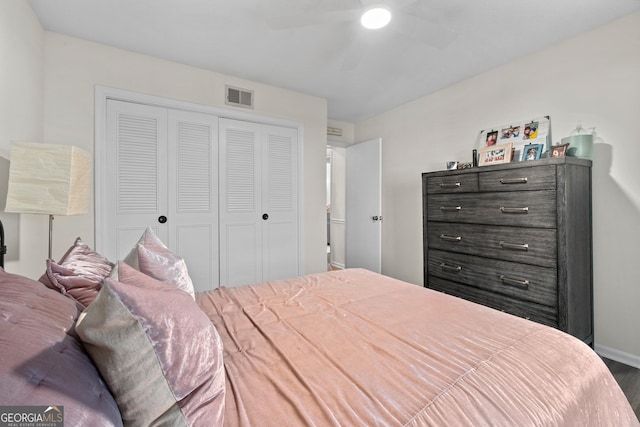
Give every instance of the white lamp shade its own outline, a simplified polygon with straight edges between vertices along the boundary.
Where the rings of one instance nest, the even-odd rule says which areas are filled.
[[[9,181],[5,212],[34,213],[56,215],[71,215],[88,213],[92,170],[91,154],[76,147],[63,145],[36,143],[15,143],[11,147]]]

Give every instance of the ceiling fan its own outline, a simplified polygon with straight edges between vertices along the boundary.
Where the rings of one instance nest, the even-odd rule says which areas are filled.
[[[365,41],[369,31],[387,31],[395,36],[405,37],[425,44],[433,48],[441,49],[449,45],[455,39],[456,35],[452,28],[444,23],[454,11],[446,2],[437,2],[432,0],[310,0],[305,2],[295,1],[300,6],[291,8],[291,12],[283,14],[273,14],[266,17],[266,22],[269,28],[280,31],[327,25],[350,25],[353,30],[349,32],[349,39],[344,42],[343,49],[344,53],[341,70],[351,70],[358,65],[366,49]],[[363,13],[375,8],[383,8],[389,11],[392,16],[388,26],[381,30],[370,30],[361,27],[360,23]]]

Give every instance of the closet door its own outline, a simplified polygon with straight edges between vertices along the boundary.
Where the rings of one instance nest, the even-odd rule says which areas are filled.
[[[105,174],[104,181],[105,185],[104,222],[100,226],[107,230],[107,238],[103,243],[102,254],[112,261],[123,259],[138,240],[147,226],[151,226],[156,234],[165,242],[168,240],[168,226],[157,221],[160,216],[167,215],[168,206],[167,201],[167,109],[119,101],[109,100],[107,104],[107,138]]]
[[[296,276],[299,274],[298,221],[297,131],[293,129],[226,119],[220,119],[220,285],[233,286]]]
[[[262,224],[261,199],[261,167],[260,124],[220,118],[220,178],[220,285],[231,286],[262,282],[262,237],[261,228]]]
[[[297,186],[298,182],[297,160],[298,152],[297,133],[295,129],[264,125],[262,129],[262,207],[263,215],[268,215],[268,219],[262,221],[263,243],[263,280],[272,280],[293,277],[299,275],[298,264],[299,243],[298,234],[298,202],[297,198],[298,190]]]
[[[132,103],[109,100],[107,106],[107,141],[105,174],[106,214],[104,224],[100,225],[108,230],[103,254],[113,261],[123,259],[139,239],[146,227],[150,227],[169,248],[185,259],[196,292],[217,288],[219,279],[218,262],[218,203],[217,116],[155,107]]]
[[[184,111],[168,110],[168,208],[167,212],[168,238],[172,249],[186,260],[187,266],[196,291],[205,291],[217,287],[219,278],[218,261],[218,122],[217,116]]]

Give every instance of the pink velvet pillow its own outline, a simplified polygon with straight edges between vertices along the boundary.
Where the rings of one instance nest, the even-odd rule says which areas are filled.
[[[50,259],[46,260],[46,273],[38,280],[47,286],[75,300],[85,307],[93,301],[101,287],[103,279],[108,276],[112,269],[114,264],[98,253],[92,250],[78,237],[58,263]]]
[[[167,425],[222,426],[224,413],[225,375],[222,356],[222,342],[215,328],[190,295],[144,274],[119,261],[112,276],[119,279],[107,278],[96,300],[81,314],[76,326],[77,332],[116,399],[125,425]]]
[[[188,293],[193,297],[195,293],[193,284],[188,272],[185,260],[167,248],[159,238],[153,233],[152,229],[148,227],[136,245],[125,258],[124,262],[143,273],[163,282],[176,287]]]

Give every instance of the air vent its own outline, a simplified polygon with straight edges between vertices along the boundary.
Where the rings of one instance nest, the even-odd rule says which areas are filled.
[[[225,86],[226,92],[226,104],[236,106],[248,108],[253,108],[253,91],[248,90],[230,86]]]
[[[327,134],[333,136],[342,136],[342,132],[343,133],[341,128],[329,127],[327,129]]]

